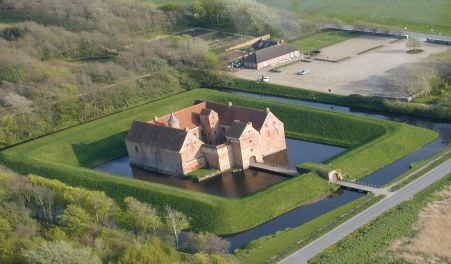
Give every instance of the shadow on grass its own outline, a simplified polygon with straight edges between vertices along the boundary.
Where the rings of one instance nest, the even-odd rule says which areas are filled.
[[[81,166],[90,168],[123,156],[127,154],[125,142],[127,131],[107,137],[100,140],[85,144],[86,143],[78,144],[73,144],[71,145],[75,155],[77,157],[78,161]]]

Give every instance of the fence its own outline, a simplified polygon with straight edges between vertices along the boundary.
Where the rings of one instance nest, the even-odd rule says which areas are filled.
[[[241,48],[246,46],[251,45],[258,41],[263,40],[267,40],[271,38],[271,35],[269,34],[265,34],[267,35],[263,35],[250,40],[248,40],[246,41],[233,46],[225,50],[228,51],[229,51]]]
[[[342,28],[332,27],[330,26],[325,29],[329,30],[340,31],[345,32],[358,34],[365,35],[373,36],[384,37],[400,39],[406,38],[406,35],[402,34],[391,33],[381,32],[366,31],[348,28]]]
[[[451,45],[451,40],[438,39],[430,38],[429,37],[425,40],[428,42],[438,44]]]

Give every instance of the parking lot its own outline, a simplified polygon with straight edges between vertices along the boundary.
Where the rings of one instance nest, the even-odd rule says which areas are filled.
[[[325,60],[335,60],[346,59],[337,63],[326,61],[311,60],[311,62],[303,62],[299,61],[283,67],[275,66],[281,72],[270,72],[270,67],[259,70],[251,69],[240,69],[232,73],[235,76],[245,79],[256,80],[264,76],[269,76],[269,82],[325,92],[331,91],[333,93],[347,95],[351,94],[374,95],[407,96],[398,91],[390,91],[384,84],[383,80],[387,78],[387,74],[392,70],[401,65],[416,62],[432,54],[446,50],[449,46],[421,42],[424,52],[416,54],[407,54],[406,40],[397,40],[389,38],[365,36],[360,36],[323,48],[317,58]],[[311,71],[305,75],[299,75],[295,73],[307,68]]]

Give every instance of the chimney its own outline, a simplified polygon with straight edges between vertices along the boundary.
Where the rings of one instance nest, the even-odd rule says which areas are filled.
[[[158,117],[156,116],[154,116],[153,120],[155,123],[158,119]]]
[[[247,122],[247,125],[252,126],[252,122]]]
[[[270,108],[265,108],[265,110],[268,114],[270,112]]]
[[[232,102],[228,102],[228,106],[231,107],[233,105]]]

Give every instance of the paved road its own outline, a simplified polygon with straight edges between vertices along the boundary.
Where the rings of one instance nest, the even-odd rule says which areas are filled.
[[[411,198],[417,193],[424,189],[435,182],[451,173],[451,158],[414,181],[402,188],[392,195],[385,198],[331,231],[308,245],[297,251],[280,262],[284,264],[289,264],[293,263],[300,264],[307,263],[308,260],[347,236],[361,227],[367,224],[374,219],[390,209]]]

